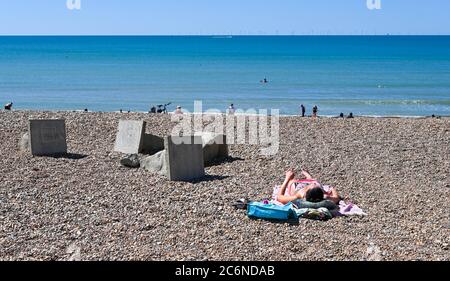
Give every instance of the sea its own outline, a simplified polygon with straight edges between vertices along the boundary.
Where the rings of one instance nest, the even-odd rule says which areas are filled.
[[[186,111],[194,111],[194,100],[202,101],[202,111],[215,110],[225,112],[230,104],[243,111],[253,111],[278,109],[282,115],[299,115],[301,103],[306,106],[307,114],[311,114],[312,107],[318,105],[319,115],[334,116],[340,113],[369,116],[450,116],[450,36],[385,36],[4,36],[0,37],[0,103],[13,102],[14,110],[56,110],[123,111],[148,112],[151,107],[170,103],[167,110],[172,111],[179,105]]]

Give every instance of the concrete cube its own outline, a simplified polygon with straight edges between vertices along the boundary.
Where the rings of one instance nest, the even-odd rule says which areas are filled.
[[[128,154],[138,154],[142,149],[144,140],[145,128],[146,124],[145,121],[123,120],[119,120],[118,132],[116,138],[115,144],[114,151],[123,153]]]
[[[165,137],[165,161],[167,172],[166,174],[171,181],[189,181],[201,178],[205,176],[204,162],[203,157],[202,139],[198,136],[186,136],[182,137],[174,136]]]
[[[29,143],[32,155],[37,156],[49,156],[59,154],[66,154],[67,150],[66,133],[65,120],[29,120]]]

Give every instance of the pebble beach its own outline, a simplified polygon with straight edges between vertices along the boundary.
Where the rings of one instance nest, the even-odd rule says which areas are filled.
[[[0,111],[0,260],[174,260],[178,261],[229,260],[235,261],[366,260],[450,260],[450,191],[450,118],[361,118],[349,119],[280,117],[280,146],[277,155],[263,156],[258,145],[229,145],[230,159],[206,168],[207,178],[193,182],[170,182],[163,176],[121,166],[120,161],[125,155],[113,151],[118,122],[122,119],[147,121],[146,132],[161,136],[169,134],[174,125],[169,116],[140,113],[92,113],[76,112]],[[281,184],[287,168],[306,169],[323,183],[335,186],[343,197],[352,201],[369,215],[362,217],[340,217],[325,222],[301,219],[299,225],[293,225],[248,219],[244,210],[236,210],[231,204],[238,199],[262,200],[270,197],[274,186]],[[34,157],[19,148],[19,141],[27,130],[28,120],[65,118],[69,157]]]

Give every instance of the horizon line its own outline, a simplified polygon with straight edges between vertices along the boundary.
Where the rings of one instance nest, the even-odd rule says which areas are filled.
[[[238,35],[230,34],[0,34],[0,37],[315,37],[313,36],[322,37],[335,37],[342,36],[365,37],[373,36],[386,37],[390,36],[395,37],[422,36],[450,36],[450,34],[393,34],[388,33],[384,34],[290,34],[262,34],[264,35],[256,34],[236,34]]]

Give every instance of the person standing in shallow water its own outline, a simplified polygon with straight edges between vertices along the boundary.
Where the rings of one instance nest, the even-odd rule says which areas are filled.
[[[304,105],[302,103],[301,105],[301,109],[302,117],[305,117],[306,111],[306,109]]]
[[[318,108],[316,104],[313,108],[313,113],[312,117],[317,117],[318,112]]]

